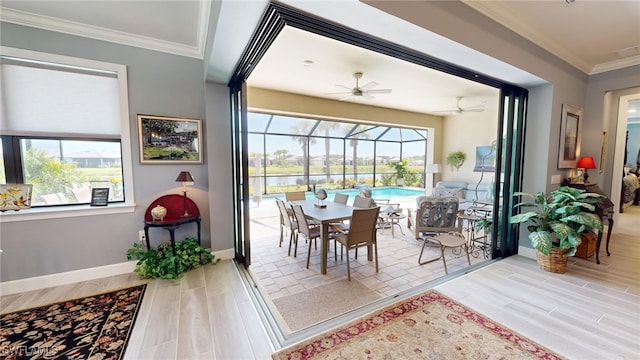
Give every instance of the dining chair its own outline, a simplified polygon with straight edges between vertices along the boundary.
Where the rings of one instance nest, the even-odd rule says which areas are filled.
[[[280,213],[281,228],[280,229],[280,248],[282,244],[284,232],[287,231],[289,232],[289,245],[288,256],[290,256],[291,248],[292,244],[295,240],[296,247],[294,251],[294,257],[296,257],[297,249],[297,236],[298,224],[292,217],[283,201],[279,199],[275,199]]]
[[[302,200],[306,200],[306,192],[304,191],[291,191],[289,192],[285,192],[285,199],[287,202],[291,201]]]
[[[368,208],[372,207],[372,198],[365,197],[358,195],[354,198],[353,207],[360,208]]]
[[[378,259],[377,238],[376,234],[378,217],[380,209],[379,207],[373,207],[371,208],[354,208],[349,226],[347,230],[342,230],[336,229],[334,236],[336,242],[341,244],[346,249],[347,261],[347,267],[348,279],[350,282],[350,265],[349,250],[365,246],[373,247],[376,270],[376,274],[378,271]]]
[[[321,235],[321,231],[320,227],[311,225],[308,223],[301,205],[296,204],[292,204],[292,207],[295,218],[298,225],[298,235],[304,236],[308,243],[308,250],[306,268],[309,269],[310,258],[312,242],[314,242],[317,251],[317,240]],[[297,239],[296,237],[295,246],[296,250],[293,252],[297,251]]]
[[[333,201],[336,203],[342,204],[346,205],[349,197],[349,195],[347,194],[339,193],[335,193]]]
[[[418,260],[419,265],[421,265],[442,259],[445,273],[448,274],[445,256],[445,250],[448,248],[454,249],[459,248],[465,252],[469,266],[470,260],[467,241],[462,232],[462,222],[458,217],[459,200],[456,196],[448,197],[442,197],[426,196],[420,198],[413,226],[416,239],[422,239],[423,243]],[[440,255],[427,260],[422,260],[424,250],[430,243],[436,245],[440,250]]]

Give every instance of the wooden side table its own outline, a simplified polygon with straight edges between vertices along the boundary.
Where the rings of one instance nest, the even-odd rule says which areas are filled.
[[[614,204],[596,184],[575,184],[567,182],[563,182],[562,185],[584,190],[588,192],[600,194],[604,196],[599,202],[595,204],[595,209],[594,213],[600,217],[604,225],[605,220],[608,224],[608,230],[606,242],[606,250],[607,256],[610,256],[609,247],[609,243],[614,223],[613,215],[614,213]],[[596,263],[600,265],[599,254],[600,246],[602,241],[603,231],[599,230],[596,245]]]

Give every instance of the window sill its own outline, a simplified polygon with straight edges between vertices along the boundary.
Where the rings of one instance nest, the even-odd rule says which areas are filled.
[[[83,216],[98,216],[114,214],[131,213],[135,211],[135,204],[131,203],[122,203],[118,204],[111,204],[107,206],[96,207],[92,207],[88,205],[83,205],[59,207],[39,208],[34,208],[26,210],[14,211],[9,210],[0,214],[0,223],[39,220],[76,217]]]

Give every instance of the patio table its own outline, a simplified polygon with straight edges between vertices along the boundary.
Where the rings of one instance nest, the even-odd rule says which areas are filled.
[[[299,201],[293,201],[290,203],[301,205],[306,218],[313,220],[320,224],[321,228],[321,274],[327,274],[327,259],[329,244],[329,224],[351,219],[353,208],[352,206],[331,202],[325,202],[326,207],[321,208],[314,205],[318,202],[315,200],[301,200]],[[367,252],[371,255],[371,250]]]

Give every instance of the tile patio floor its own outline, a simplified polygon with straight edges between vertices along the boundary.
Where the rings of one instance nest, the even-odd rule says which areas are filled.
[[[265,198],[258,207],[254,202],[251,209],[251,265],[248,269],[264,294],[273,300],[283,296],[302,292],[308,289],[347,278],[346,256],[341,260],[339,252],[337,262],[334,257],[334,244],[330,241],[327,275],[320,274],[320,244],[317,251],[312,247],[311,254],[310,267],[306,270],[307,244],[300,238],[297,257],[287,256],[288,246],[288,234],[286,234],[282,246],[278,247],[279,237],[279,217],[274,198]],[[412,231],[407,228],[407,220],[403,218],[400,222],[404,236],[396,226],[394,239],[389,229],[378,230],[378,242],[379,272],[375,273],[375,263],[367,261],[366,247],[359,249],[358,259],[351,261],[351,276],[383,297],[391,296],[445,275],[441,259],[421,266],[417,262],[422,242],[415,239]],[[449,249],[446,255],[449,274],[468,266],[464,253],[453,255]],[[415,198],[398,198],[391,202],[400,202],[406,216],[406,208],[415,208]],[[438,255],[440,251],[436,248],[430,247],[425,252],[424,258]],[[471,258],[472,265],[486,260],[481,256]]]

